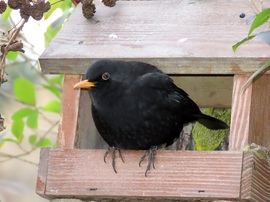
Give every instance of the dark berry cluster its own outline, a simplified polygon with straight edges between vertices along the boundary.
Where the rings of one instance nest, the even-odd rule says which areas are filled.
[[[40,0],[33,2],[34,1],[18,0],[8,0],[8,2],[7,3],[10,8],[14,10],[20,10],[20,14],[23,19],[28,20],[30,16],[34,19],[37,20],[43,19],[42,18],[44,13],[48,11],[50,8],[51,6],[49,1],[45,2],[45,0]],[[6,3],[2,0],[0,0],[0,14],[2,14],[6,9]]]
[[[84,17],[88,19],[92,18],[93,17],[95,12],[96,12],[96,8],[94,3],[93,5],[93,0],[81,0],[82,6],[82,12]]]
[[[4,13],[6,9],[7,5],[5,1],[1,0],[0,1],[0,14]]]
[[[116,5],[116,1],[118,0],[102,0],[102,1],[105,6],[112,7]]]
[[[96,8],[94,2],[93,4],[93,0],[80,0],[82,4],[82,12],[84,17],[88,19],[92,18],[93,17],[95,12],[96,12]],[[116,1],[118,0],[102,0],[102,1],[105,6],[112,7],[116,5]],[[76,5],[79,0],[72,0],[74,4]],[[75,4],[74,2],[75,1]]]

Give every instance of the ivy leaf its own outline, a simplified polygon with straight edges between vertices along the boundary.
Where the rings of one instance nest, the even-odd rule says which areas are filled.
[[[266,71],[267,68],[270,67],[270,61],[267,62],[255,72],[251,75],[244,85],[243,84],[242,90],[244,90],[251,81],[260,74],[264,71]]]
[[[14,80],[14,93],[17,99],[21,101],[22,102],[33,105],[36,105],[36,97],[34,85],[32,82],[26,79],[22,78],[16,78],[18,79]]]
[[[26,123],[28,127],[33,128],[37,128],[38,126],[38,110],[36,109],[34,110],[32,110],[32,111],[29,115],[27,119],[27,122]]]
[[[51,140],[48,138],[42,138],[36,145],[36,146],[41,147],[46,147],[51,146]]]
[[[60,113],[61,103],[58,101],[50,101],[47,103],[46,104],[43,109],[44,111],[53,112],[58,114]]]
[[[8,17],[9,18],[12,11],[12,10],[8,5],[4,13],[2,14],[1,15],[4,22],[7,21]]]
[[[61,85],[64,77],[64,75],[62,74],[59,75],[52,78],[48,79],[48,83],[51,84],[56,84]]]
[[[49,25],[47,28],[47,29],[44,33],[45,47],[49,47],[48,46],[51,41],[56,35],[61,28],[63,26],[59,26],[55,28],[52,27],[52,25]]]
[[[10,51],[9,51],[6,57],[6,58],[10,60],[14,60],[18,57],[19,53],[18,52]]]
[[[23,108],[19,110],[14,113],[11,118],[13,119],[11,120],[21,119],[28,116],[32,113],[33,110],[30,108]]]
[[[234,45],[232,47],[233,51],[235,52],[238,47],[244,43],[250,40],[256,36],[247,36],[249,37],[245,38],[242,40],[238,42]]]
[[[22,140],[23,136],[24,127],[24,123],[22,119],[18,119],[13,121],[11,131],[18,141],[19,143]]]
[[[60,99],[61,97],[61,93],[59,89],[53,86],[49,85],[45,85],[43,84],[42,86],[50,91]]]
[[[0,142],[0,149],[4,143],[7,142],[11,142],[18,143],[18,141],[14,139],[8,138],[4,138],[6,139],[1,139]]]
[[[266,9],[262,11],[258,14],[257,15],[254,20],[251,26],[249,31],[248,35],[249,37],[251,33],[257,28],[266,22],[267,22],[267,21],[270,17],[270,8],[269,8],[267,9]]]
[[[37,135],[33,134],[34,135],[30,135],[28,139],[28,140],[30,144],[30,145],[35,146],[37,141]]]

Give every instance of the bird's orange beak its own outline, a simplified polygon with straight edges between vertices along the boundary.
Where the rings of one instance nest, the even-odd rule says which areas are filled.
[[[82,81],[81,81],[75,84],[74,87],[75,88],[80,88],[87,89],[95,86],[95,82],[89,82],[88,80],[84,80]]]

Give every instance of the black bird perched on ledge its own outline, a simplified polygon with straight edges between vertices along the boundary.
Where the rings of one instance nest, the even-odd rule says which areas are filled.
[[[155,154],[157,146],[166,144],[166,146],[171,145],[178,137],[184,125],[190,122],[197,121],[210,129],[224,129],[228,128],[227,124],[219,120],[202,113],[194,101],[189,98],[188,94],[173,83],[172,79],[156,67],[152,65],[140,62],[131,62],[104,60],[100,60],[90,66],[85,75],[85,79],[74,86],[74,88],[88,88],[92,103],[92,115],[97,129],[101,135],[111,148],[112,152],[112,163],[114,171],[116,172],[115,165],[115,152],[117,149],[122,160],[121,149],[141,150],[147,150],[144,156],[141,158],[140,163],[148,156],[148,163],[145,176],[152,165],[154,167]],[[110,149],[105,153],[104,160],[106,163],[106,157]]]

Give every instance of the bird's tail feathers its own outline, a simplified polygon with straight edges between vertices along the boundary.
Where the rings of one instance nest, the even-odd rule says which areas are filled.
[[[230,127],[224,122],[220,120],[204,114],[201,114],[197,116],[197,121],[206,127],[210,129],[216,130],[219,129],[226,129]]]

